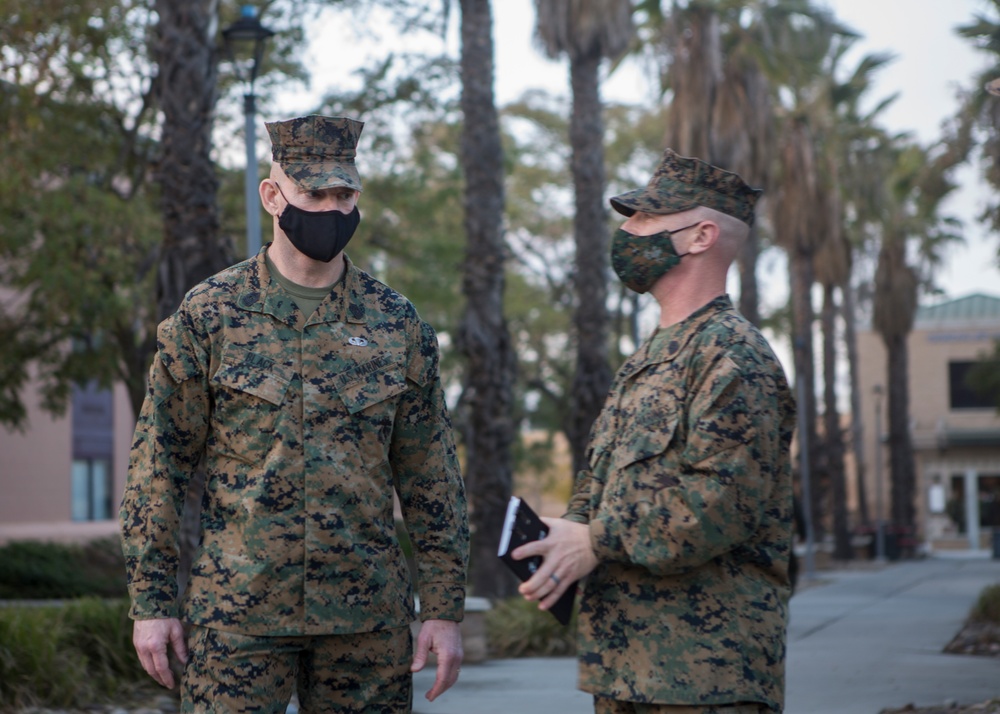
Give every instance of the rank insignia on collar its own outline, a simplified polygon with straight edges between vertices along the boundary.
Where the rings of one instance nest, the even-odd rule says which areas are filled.
[[[366,346],[369,342],[363,337],[349,337],[348,343],[354,346]]]

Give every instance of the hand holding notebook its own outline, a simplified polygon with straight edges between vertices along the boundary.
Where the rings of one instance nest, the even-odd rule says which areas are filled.
[[[535,573],[542,562],[542,558],[538,556],[516,561],[511,555],[511,551],[526,543],[543,539],[548,535],[548,529],[534,511],[523,501],[517,497],[511,497],[507,510],[498,551],[498,555],[523,583]],[[574,581],[549,610],[561,624],[568,624],[572,611],[577,587]]]

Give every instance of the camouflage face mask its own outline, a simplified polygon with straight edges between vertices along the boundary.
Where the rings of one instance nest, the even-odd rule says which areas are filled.
[[[678,254],[672,239],[673,235],[698,225],[701,221],[672,231],[666,230],[647,236],[637,236],[618,228],[612,239],[611,256],[612,265],[620,280],[629,288],[639,293],[647,293],[663,275],[680,263],[680,259],[688,253]]]

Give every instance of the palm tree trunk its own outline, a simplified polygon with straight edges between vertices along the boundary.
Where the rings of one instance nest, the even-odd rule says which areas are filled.
[[[461,142],[461,158],[466,180],[464,223],[468,242],[463,269],[463,292],[467,302],[457,338],[458,346],[467,359],[467,374],[462,400],[466,418],[463,427],[472,536],[470,584],[473,592],[480,597],[503,598],[514,593],[516,581],[506,568],[497,567],[496,551],[507,503],[512,491],[512,445],[515,433],[512,411],[515,358],[503,312],[505,246],[502,231],[504,203],[503,153],[493,89],[494,76],[491,4],[489,0],[461,0],[461,59],[463,127]]]
[[[843,300],[842,310],[844,315],[845,331],[844,337],[850,377],[851,425],[851,442],[855,465],[859,523],[871,524],[867,498],[863,434],[863,416],[861,412],[859,361],[857,342],[855,288],[849,281],[842,290]]]
[[[742,315],[754,325],[759,327],[761,323],[759,304],[759,285],[756,271],[760,250],[760,237],[756,226],[752,226],[748,236],[738,256],[738,265],[740,280],[740,292],[738,304],[738,308]]]
[[[846,484],[844,469],[844,446],[836,393],[836,345],[837,341],[836,326],[837,309],[834,286],[827,284],[824,288],[824,297],[821,320],[823,336],[824,400],[824,424],[826,455],[826,469],[830,487],[834,540],[834,559],[849,560],[853,555],[847,517]]]
[[[915,471],[912,442],[909,425],[908,358],[907,335],[901,334],[892,337],[887,344],[888,406],[888,442],[890,457],[891,508],[892,526],[911,529],[915,524]]]
[[[570,130],[575,201],[574,229],[575,241],[575,282],[576,305],[574,319],[577,347],[576,368],[572,385],[566,431],[571,450],[574,474],[587,467],[585,455],[591,427],[605,400],[612,378],[608,360],[610,317],[607,306],[609,236],[604,198],[604,128],[599,90],[600,55],[594,54],[571,60],[570,66],[573,101]]]
[[[796,393],[804,395],[798,408],[803,415],[805,434],[799,433],[799,448],[808,448],[808,464],[817,465],[820,452],[818,448],[815,385],[815,373],[813,358],[812,326],[814,315],[810,293],[813,282],[813,254],[796,247],[790,254],[790,277],[793,320],[793,355],[796,379]],[[803,478],[809,478],[810,490],[810,503],[803,502],[803,508],[808,510],[815,538],[821,539],[823,533],[822,520],[822,489],[816,474],[818,470],[811,468],[808,474],[799,473],[800,486]]]

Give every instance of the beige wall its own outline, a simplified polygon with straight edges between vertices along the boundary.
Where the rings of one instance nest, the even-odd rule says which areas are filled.
[[[118,526],[114,520],[92,523],[74,523],[71,519],[71,485],[72,431],[70,413],[62,417],[52,417],[41,409],[37,394],[28,390],[24,396],[28,413],[28,423],[23,433],[0,427],[0,484],[2,488],[0,499],[0,543],[20,538],[63,540],[83,539],[116,532]],[[124,385],[114,387],[114,415],[113,504],[117,504],[124,489],[129,448],[134,427],[134,420]]]
[[[992,351],[993,340],[1000,339],[1000,324],[966,323],[922,323],[908,338],[909,355],[910,419],[917,473],[918,507],[917,521],[924,537],[959,535],[948,531],[948,519],[931,517],[927,508],[927,497],[934,475],[940,475],[947,488],[950,475],[972,467],[983,473],[1000,473],[1000,442],[992,449],[973,449],[939,448],[939,437],[945,430],[1000,431],[1000,417],[995,409],[951,410],[949,404],[948,362],[974,360],[983,353]],[[872,331],[859,331],[859,344],[861,413],[863,424],[868,502],[874,516],[876,493],[875,430],[876,426],[874,386],[882,385],[880,421],[883,437],[888,430],[886,402],[886,351],[881,338]],[[882,446],[881,457],[883,517],[888,520],[890,476],[887,447]]]

